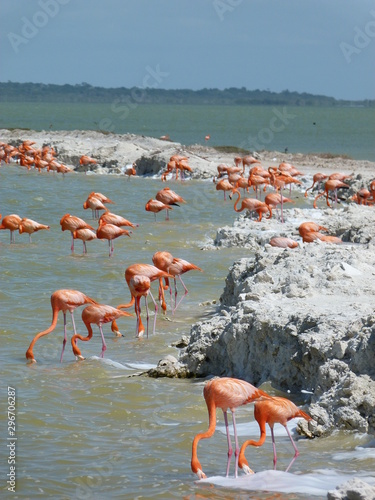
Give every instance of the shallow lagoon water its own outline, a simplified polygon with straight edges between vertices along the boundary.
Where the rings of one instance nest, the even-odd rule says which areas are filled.
[[[277,437],[278,475],[272,471],[272,448],[269,436],[263,447],[246,451],[250,466],[260,475],[252,480],[241,475],[240,482],[224,478],[227,448],[221,412],[217,412],[218,428],[213,438],[200,442],[198,453],[209,479],[198,484],[190,469],[191,444],[195,434],[208,428],[207,412],[202,393],[204,380],[151,379],[137,375],[157,363],[166,354],[178,355],[178,350],[170,344],[188,334],[193,323],[213,314],[215,305],[200,305],[219,300],[229,268],[236,259],[248,255],[247,249],[200,250],[216,232],[216,228],[233,222],[236,215],[229,200],[225,202],[211,182],[186,181],[166,183],[187,201],[186,205],[173,209],[167,222],[160,213],[155,223],[153,214],[145,212],[143,205],[163,187],[160,180],[77,174],[64,176],[26,171],[17,166],[2,166],[0,170],[2,192],[0,214],[16,213],[50,225],[52,229],[34,234],[30,245],[27,235],[16,234],[16,244],[9,245],[9,231],[0,231],[2,282],[0,291],[1,369],[1,413],[7,415],[7,386],[16,388],[16,494],[6,492],[6,475],[9,471],[7,442],[8,432],[5,418],[1,419],[1,484],[7,498],[95,499],[100,498],[265,498],[273,498],[277,490],[282,498],[325,498],[325,489],[334,488],[338,478],[362,475],[374,481],[374,444],[369,436],[339,432],[327,438],[308,440],[296,437],[300,455],[288,475],[284,473],[293,455],[289,439],[280,427]],[[86,361],[76,362],[68,341],[63,362],[59,362],[63,333],[63,320],[61,312],[55,331],[37,342],[34,351],[38,363],[26,365],[25,352],[34,334],[50,325],[51,319],[50,294],[60,288],[77,288],[102,303],[116,305],[130,298],[124,278],[125,267],[136,262],[151,263],[153,252],[165,249],[200,266],[204,272],[189,272],[183,279],[189,290],[175,314],[157,315],[156,334],[142,339],[135,339],[135,317],[118,320],[123,337],[114,338],[107,324],[103,327],[108,347],[104,359],[99,358],[101,343],[99,331],[95,326],[93,340],[79,344]],[[77,240],[74,255],[70,251],[70,234],[61,230],[59,219],[67,212],[80,217],[96,226],[90,211],[83,210],[83,202],[91,191],[100,191],[115,201],[111,210],[139,224],[130,237],[115,239],[113,256],[108,258],[108,242],[88,241],[88,255],[82,255],[82,243]],[[251,405],[237,410],[241,439],[258,435]],[[78,332],[86,334],[77,309],[75,315]],[[306,394],[288,395],[301,405],[306,400]],[[306,492],[301,494],[299,486],[306,478]],[[315,478],[317,491],[310,484]],[[68,332],[73,331],[68,317]]]

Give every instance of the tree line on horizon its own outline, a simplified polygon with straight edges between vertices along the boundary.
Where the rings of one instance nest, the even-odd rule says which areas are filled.
[[[278,105],[301,106],[322,106],[331,107],[344,106],[375,107],[375,100],[363,100],[359,101],[341,100],[326,96],[285,90],[279,93],[266,90],[249,90],[244,87],[240,88],[229,88],[222,90],[214,88],[205,88],[200,90],[141,88],[137,87],[127,88],[123,87],[113,88],[95,87],[85,82],[73,85],[69,84],[60,85],[54,84],[30,83],[0,82],[0,102],[91,103],[121,103],[138,105],[143,104],[159,104],[232,105]]]

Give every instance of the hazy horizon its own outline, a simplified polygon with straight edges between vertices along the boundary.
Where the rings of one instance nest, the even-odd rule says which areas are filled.
[[[0,72],[2,80],[23,83],[65,84],[78,85],[84,81],[95,87],[112,88],[131,88],[188,89],[192,90],[237,88],[258,89],[278,93],[286,90],[347,100],[375,100],[375,4],[373,0],[282,0],[159,0],[155,2],[148,0],[92,0],[88,3],[83,0],[3,0],[0,4]]]

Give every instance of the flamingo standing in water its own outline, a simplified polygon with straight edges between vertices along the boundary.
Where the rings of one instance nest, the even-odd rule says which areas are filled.
[[[294,449],[295,453],[293,458],[286,470],[287,473],[298,456],[299,452],[287,426],[287,422],[292,419],[298,417],[306,419],[308,421],[313,419],[306,413],[297,407],[294,403],[287,399],[282,397],[260,398],[254,403],[254,416],[260,428],[260,438],[258,441],[250,440],[245,441],[241,447],[239,455],[238,465],[248,474],[254,473],[249,467],[248,463],[245,457],[245,450],[248,445],[257,446],[262,446],[266,438],[266,424],[269,425],[271,431],[273,450],[273,459],[274,469],[276,469],[277,458],[274,431],[274,425],[278,423],[284,426]]]
[[[98,198],[90,195],[83,204],[83,208],[86,210],[87,209],[91,209],[92,211],[93,217],[94,219],[98,219],[99,210],[102,210],[107,211],[107,208],[103,202]]]
[[[63,312],[64,320],[64,335],[63,346],[60,361],[61,363],[62,361],[65,345],[67,341],[66,320],[66,314],[68,310],[71,315],[75,335],[76,333],[76,329],[73,314],[73,312],[76,308],[89,303],[96,304],[96,301],[78,290],[66,289],[60,289],[51,294],[52,318],[52,322],[49,328],[37,334],[32,341],[26,353],[26,357],[29,362],[36,362],[33,352],[33,348],[38,339],[52,332],[55,328],[57,324],[59,310]]]
[[[69,230],[71,233],[72,239],[71,248],[71,252],[74,253],[74,238],[73,234],[76,230],[85,228],[90,229],[94,231],[94,229],[91,225],[87,224],[84,220],[78,217],[70,215],[71,214],[67,213],[61,218],[60,223],[62,231]]]
[[[86,337],[76,334],[72,337],[71,342],[74,355],[81,360],[85,359],[82,355],[80,350],[75,343],[78,338],[82,341],[88,341],[92,338],[93,332],[91,324],[96,324],[99,328],[102,340],[102,348],[100,356],[104,358],[104,353],[107,347],[105,342],[102,325],[107,323],[112,322],[121,317],[127,316],[131,316],[131,314],[108,305],[98,304],[91,304],[82,311],[82,319],[88,331],[88,335]]]
[[[101,222],[98,228],[97,227],[96,235],[98,239],[107,239],[109,246],[109,258],[113,253],[114,249],[114,245],[113,240],[121,236],[125,235],[130,237],[131,231],[124,229],[113,224],[108,224],[105,222]]]
[[[223,412],[227,436],[228,448],[228,456],[226,472],[227,477],[229,474],[230,463],[233,452],[229,430],[227,414],[228,409],[231,409],[235,441],[235,478],[238,474],[238,463],[239,449],[235,417],[235,410],[240,406],[251,403],[262,397],[271,397],[265,392],[242,380],[227,377],[215,378],[207,382],[203,391],[204,398],[207,406],[209,419],[209,426],[206,432],[197,434],[193,441],[192,448],[191,469],[200,479],[207,478],[198,459],[197,454],[198,443],[202,439],[210,438],[214,434],[216,427],[216,408],[221,408]]]
[[[147,320],[147,339],[148,337],[149,315],[147,299],[148,294],[151,297],[155,307],[154,321],[153,328],[153,334],[155,334],[156,323],[157,309],[157,305],[155,300],[152,294],[150,289],[151,285],[151,281],[149,277],[140,275],[135,275],[130,278],[128,286],[132,296],[135,298],[135,312],[137,317],[136,334],[139,338],[139,332],[144,332],[144,326],[141,319],[141,312],[140,301],[141,297],[145,297],[145,301]]]
[[[155,216],[155,222],[156,220],[156,214],[160,212],[162,210],[166,210],[168,214],[168,210],[172,210],[173,207],[170,206],[155,199],[151,199],[146,203],[145,208],[146,211],[153,212]],[[166,219],[167,221],[167,216]]]
[[[166,187],[156,193],[155,199],[159,201],[170,207],[171,205],[176,206],[180,206],[179,203],[186,203],[186,202],[183,198],[168,187]],[[166,220],[170,219],[169,218],[169,208],[168,208],[166,212]]]
[[[202,272],[201,268],[183,259],[173,257],[172,254],[166,251],[159,251],[154,254],[152,258],[153,264],[158,268],[172,275],[174,279],[175,289],[175,305],[172,309],[173,313],[177,309],[182,300],[186,295],[188,291],[180,275],[192,270],[197,270]],[[176,278],[180,278],[179,279],[185,291],[183,298],[182,296],[177,304],[177,287]],[[165,280],[167,288],[169,285],[169,280],[167,277]],[[172,297],[172,289],[170,288],[171,299]]]
[[[39,223],[31,219],[26,218],[22,218],[22,219],[19,224],[19,233],[21,234],[24,232],[29,234],[29,241],[31,244],[31,234],[32,234],[40,230],[49,230],[50,226],[42,224]]]
[[[83,229],[78,229],[73,232],[73,238],[82,240],[83,244],[83,254],[87,254],[87,247],[86,242],[97,238],[96,233],[90,229],[86,228],[81,228]]]
[[[131,293],[131,301],[126,304],[122,304],[117,307],[119,309],[125,309],[131,307],[135,303],[136,295],[132,292],[131,287],[135,285],[134,281],[132,285],[130,283],[133,277],[138,276],[145,276],[149,278],[150,282],[152,282],[158,279],[159,281],[163,278],[174,278],[171,274],[165,272],[159,269],[153,265],[140,263],[136,263],[129,266],[125,271],[125,279]],[[144,327],[141,321],[138,321],[138,330],[136,336],[141,337],[144,332]],[[162,293],[162,298],[163,304],[165,303],[164,296],[164,290]],[[157,313],[157,305],[155,302],[155,317]],[[137,309],[135,311],[137,314]]]
[[[12,214],[10,215],[4,216],[0,225],[0,230],[10,230],[10,243],[15,243],[15,236],[14,232],[19,229],[19,225],[21,221],[22,220],[20,216],[16,214]],[[1,219],[1,214],[0,217]]]
[[[222,190],[224,194],[224,200],[226,200],[226,192],[232,191],[234,187],[233,184],[230,183],[229,180],[225,178],[226,179],[222,179],[216,183],[216,189],[217,191]],[[215,178],[214,181],[215,183]]]

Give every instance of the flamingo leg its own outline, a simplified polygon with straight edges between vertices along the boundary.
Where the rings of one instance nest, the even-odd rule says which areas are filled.
[[[31,234],[29,234],[29,243],[31,243],[32,242],[31,238]]]
[[[74,251],[74,238],[73,233],[71,233],[72,238],[71,249],[72,254]]]
[[[158,306],[150,290],[149,294],[151,297],[155,307],[154,321],[153,326],[153,334],[155,334],[156,326],[156,319],[158,310]]]
[[[272,427],[271,428],[272,443],[273,449],[273,458],[274,470],[276,470],[277,459],[276,448],[275,442],[274,431]]]
[[[64,311],[63,315],[64,321],[64,337],[63,341],[62,350],[60,358],[60,362],[62,362],[64,352],[66,343],[67,341],[66,317],[66,313]],[[73,314],[74,313],[71,313],[73,324],[74,326]],[[76,333],[75,330],[75,326],[74,329],[74,333]]]
[[[105,341],[103,332],[101,323],[100,325],[99,323],[99,329],[101,334],[102,342],[102,346],[101,355],[100,353],[101,358],[104,358],[104,353],[107,348]]]
[[[230,463],[233,452],[230,435],[228,422],[227,413],[226,411],[223,411],[225,424],[226,430],[227,439],[228,447],[228,456],[226,472],[226,477],[230,476],[229,475]]]
[[[178,307],[186,295],[187,295],[188,291],[188,290],[185,285],[180,275],[178,275],[178,277],[181,283],[182,284],[185,291],[184,295],[181,297],[179,301],[175,307],[174,311],[177,310]]]
[[[83,252],[84,254],[88,252],[87,251],[86,243],[87,242],[83,241]]]
[[[148,339],[149,322],[149,312],[147,300],[147,298],[145,295],[145,299],[146,315],[146,322],[147,320],[146,327],[146,336]]]
[[[143,324],[141,320],[141,312],[140,301],[140,297],[136,297],[135,304],[135,310],[137,317],[137,331],[136,336],[137,338],[142,337],[144,332],[144,328]]]
[[[239,477],[238,476],[238,461],[240,448],[239,448],[237,432],[236,426],[235,415],[234,411],[232,411],[232,416],[234,433],[235,441],[235,478]]]
[[[293,447],[295,451],[295,454],[289,465],[286,470],[286,472],[288,472],[294,462],[299,455],[299,452],[295,444],[293,439],[287,426],[285,426],[285,428],[287,432]]]

